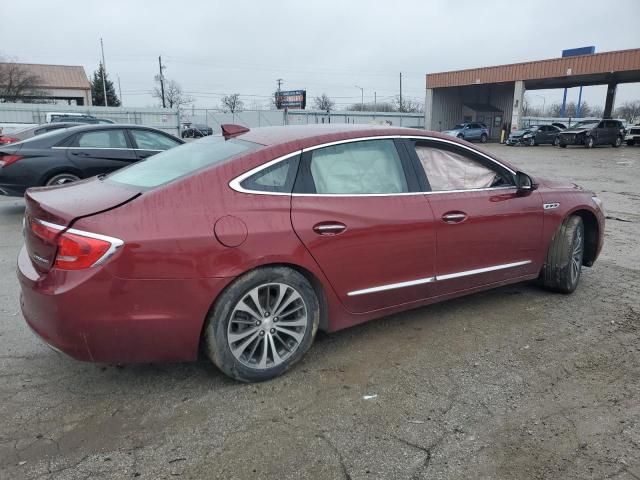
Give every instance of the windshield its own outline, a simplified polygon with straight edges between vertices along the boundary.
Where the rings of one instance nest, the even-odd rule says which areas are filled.
[[[110,180],[135,187],[153,188],[185,176],[202,168],[220,163],[237,155],[260,148],[263,145],[235,139],[227,140],[221,136],[209,136],[204,139],[167,150],[148,159],[116,172],[108,176]]]
[[[459,124],[455,125],[452,129],[453,130],[459,130],[464,129],[465,124]]]
[[[582,121],[577,123],[570,127],[571,128],[578,128],[590,126],[597,124],[599,122],[596,120],[593,120],[589,121]]]

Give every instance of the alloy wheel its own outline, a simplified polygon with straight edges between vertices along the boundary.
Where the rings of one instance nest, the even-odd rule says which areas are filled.
[[[304,338],[308,323],[308,310],[300,292],[291,286],[283,283],[269,283],[260,285],[250,290],[234,307],[227,328],[227,342],[233,356],[245,366],[262,370],[275,367],[283,363],[298,349]]]
[[[578,228],[576,231],[573,246],[571,257],[571,264],[570,275],[571,283],[574,284],[578,281],[580,274],[584,251],[583,232],[581,228]]]
[[[61,174],[55,176],[48,181],[46,185],[49,186],[59,186],[78,181],[80,178],[74,175],[70,174]]]

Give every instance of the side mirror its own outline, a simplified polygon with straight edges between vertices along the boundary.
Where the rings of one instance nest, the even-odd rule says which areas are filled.
[[[523,193],[530,192],[537,189],[537,185],[530,176],[520,171],[516,172],[516,186],[519,193]]]

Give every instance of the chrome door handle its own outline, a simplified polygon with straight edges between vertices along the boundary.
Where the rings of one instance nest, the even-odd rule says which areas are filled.
[[[460,212],[450,212],[452,213],[447,213],[442,216],[442,220],[447,223],[458,223],[464,221],[467,217],[466,213]]]
[[[330,222],[332,223],[326,222],[328,223],[320,223],[316,224],[313,228],[314,232],[321,235],[335,235],[341,233],[346,230],[346,225],[338,222]]]

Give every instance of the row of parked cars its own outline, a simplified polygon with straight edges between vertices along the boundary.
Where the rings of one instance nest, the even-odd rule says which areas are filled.
[[[531,146],[549,144],[565,148],[570,145],[579,145],[589,148],[599,145],[611,145],[618,148],[625,141],[630,146],[640,142],[640,125],[631,127],[628,132],[621,120],[606,119],[581,121],[569,127],[561,123],[553,123],[549,125],[533,125],[511,132],[505,142],[508,146],[521,145]],[[458,124],[450,130],[442,132],[448,135],[469,141],[479,141],[484,144],[489,139],[489,130],[485,124],[476,122]]]
[[[158,153],[182,144],[183,140],[158,129],[137,125],[116,124],[110,121],[102,121],[80,122],[77,118],[73,121],[54,121],[8,135],[0,136],[0,195],[23,196],[28,187],[60,185],[101,174],[106,174]]]

